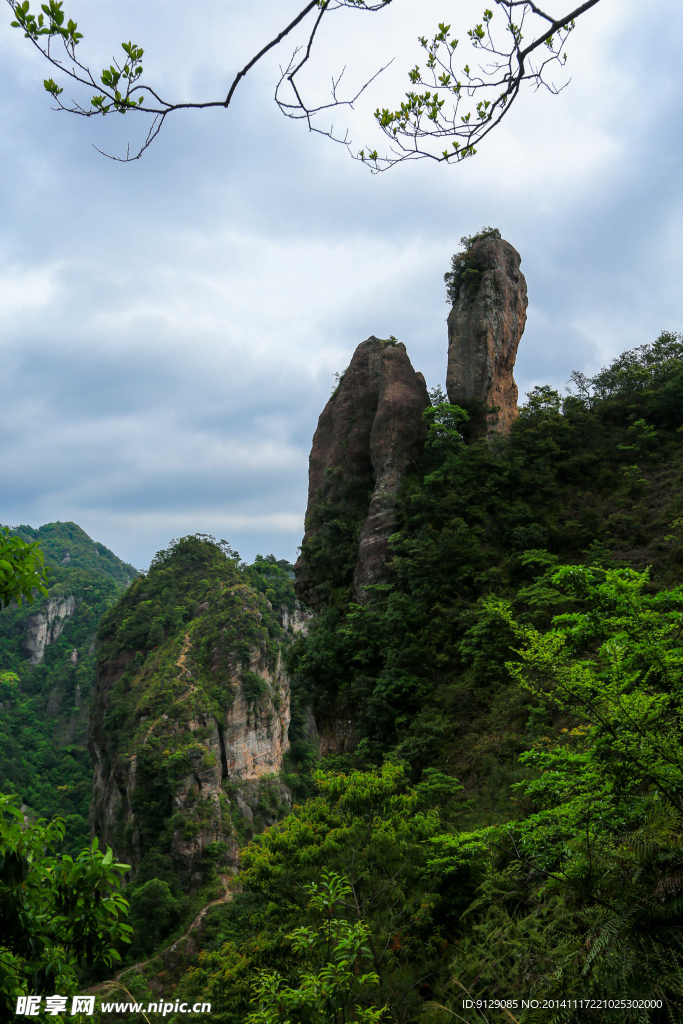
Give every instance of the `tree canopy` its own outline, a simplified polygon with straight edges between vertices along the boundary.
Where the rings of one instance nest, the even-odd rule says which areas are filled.
[[[47,596],[47,572],[44,566],[43,554],[37,542],[26,542],[21,537],[11,534],[9,529],[5,527],[0,534],[0,608],[8,606],[13,600],[21,604],[23,598],[32,604],[35,591]]]
[[[681,623],[683,587],[653,591],[648,572],[583,564],[559,567],[546,574],[546,601],[551,590],[560,613],[536,627],[512,611],[516,603],[492,597],[486,605],[490,630],[481,629],[475,643],[488,661],[497,660],[501,641],[511,659],[504,668],[527,700],[528,718],[519,781],[503,788],[512,798],[509,812],[472,827],[470,806],[456,777],[430,769],[412,786],[406,766],[388,762],[371,771],[315,772],[316,795],[282,822],[254,839],[242,854],[241,889],[224,909],[222,940],[203,950],[179,986],[183,996],[210,998],[222,1024],[247,1020],[255,1024],[331,1021],[465,1021],[573,1024],[581,999],[582,1021],[640,1021],[679,1020],[683,1004],[682,890]],[[551,1001],[545,1013],[533,1008],[533,1000]],[[487,1000],[483,1014],[473,1000]]]
[[[56,852],[64,837],[64,823],[59,819],[28,824],[11,796],[0,795],[0,1002],[8,1016],[14,1013],[16,997],[27,993],[68,995],[79,991],[78,967],[100,963],[110,965],[121,958],[115,945],[129,941],[130,928],[124,921],[128,905],[119,892],[122,874],[129,866],[115,862],[111,849],[102,854],[96,839],[75,858]]]

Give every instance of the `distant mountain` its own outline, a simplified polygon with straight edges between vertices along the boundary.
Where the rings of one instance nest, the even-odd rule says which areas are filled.
[[[138,573],[137,569],[121,560],[109,549],[99,542],[94,542],[81,527],[72,522],[57,522],[43,525],[37,529],[24,525],[13,527],[11,531],[27,541],[39,541],[46,562],[57,573],[61,568],[94,570],[110,577],[126,587]]]
[[[28,541],[39,541],[50,569],[48,597],[39,597],[31,604],[13,605],[0,611],[0,792],[17,792],[30,815],[49,817],[59,813],[67,821],[67,846],[76,851],[89,842],[88,812],[93,768],[87,749],[87,721],[95,670],[95,638],[100,618],[138,574],[136,568],[118,558],[102,544],[94,541],[76,524],[56,522],[35,529],[22,524],[11,531]]]

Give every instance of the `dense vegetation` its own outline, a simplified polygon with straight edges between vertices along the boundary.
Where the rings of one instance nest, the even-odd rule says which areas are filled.
[[[96,839],[74,859],[59,851],[64,839],[64,824],[58,818],[49,823],[27,824],[12,796],[0,795],[0,1020],[13,1020],[17,1007],[17,997],[30,993],[41,1002],[42,994],[63,996],[62,1010],[69,996],[80,992],[82,977],[79,968],[100,965],[110,968],[120,957],[116,946],[127,939],[130,928],[125,922],[127,906],[120,893],[121,876],[128,866],[115,862],[110,848],[103,854]],[[42,1020],[51,1019],[37,1008],[25,1012]]]
[[[51,523],[36,530],[22,525],[9,533],[9,540],[29,545],[32,550],[42,550],[48,573],[47,588],[30,603],[12,603],[0,611],[0,792],[17,794],[31,817],[48,817],[59,814],[66,823],[66,849],[75,856],[90,840],[88,817],[93,764],[86,748],[89,702],[95,677],[95,637],[102,613],[113,604],[137,572],[101,544],[94,542],[74,523]],[[63,631],[45,646],[42,658],[34,663],[27,648],[28,631],[38,615],[46,616],[50,602],[57,604],[73,597],[73,614],[65,615]]]
[[[283,776],[300,803],[285,816],[276,796],[247,829],[224,779],[229,836],[246,843],[231,900],[208,909],[199,954],[168,952],[124,981],[143,1000],[162,985],[166,998],[207,1001],[218,1024],[469,1022],[678,1021],[683,1011],[683,337],[664,333],[654,344],[626,353],[592,379],[576,372],[566,398],[546,386],[532,390],[509,437],[467,443],[468,414],[434,392],[423,462],[403,487],[386,582],[373,588],[367,604],[355,604],[351,592],[358,518],[352,492],[341,495],[343,515],[326,506],[308,567],[328,607],[285,645],[292,682],[291,748]],[[248,568],[225,544],[194,536],[173,544],[104,617],[99,634],[103,665],[127,651],[128,663],[115,680],[103,723],[114,760],[132,751],[144,701],[149,704],[136,810],[143,856],[128,893],[138,958],[152,954],[190,911],[192,887],[171,864],[173,786],[187,775],[196,734],[181,738],[191,698],[209,721],[234,698],[229,680],[213,670],[219,636],[256,703],[263,695],[259,678],[246,667],[255,646],[271,661],[283,635],[272,608],[294,608],[290,566],[269,557]],[[319,759],[307,709],[328,737],[352,731],[355,748]],[[203,900],[216,895],[219,843],[206,846]],[[190,831],[202,828],[200,802],[184,815]],[[634,1001],[591,1008],[588,999]]]
[[[155,556],[148,572],[137,577],[117,604],[103,616],[98,633],[99,677],[90,728],[105,789],[93,796],[93,824],[136,869],[126,891],[135,932],[130,957],[148,953],[175,928],[183,928],[206,902],[223,892],[216,873],[233,863],[238,846],[290,809],[281,800],[283,786],[275,773],[242,779],[227,769],[231,755],[230,711],[236,700],[243,700],[246,717],[264,732],[275,731],[282,698],[277,676],[282,651],[292,637],[282,623],[295,607],[292,565],[273,556],[260,557],[247,566],[226,542],[196,534],[173,542]],[[116,778],[116,785],[106,790],[106,780]]]
[[[233,1022],[364,1020],[383,1008],[385,1020],[475,1021],[678,1020],[683,1012],[683,757],[681,753],[683,569],[683,338],[665,334],[652,345],[627,353],[591,380],[577,373],[567,398],[546,387],[533,390],[509,438],[464,444],[465,414],[436,394],[423,464],[401,493],[399,529],[391,542],[391,576],[363,606],[351,602],[350,521],[328,515],[314,557],[331,601],[291,650],[295,706],[290,735],[308,800],[280,825],[255,838],[243,853],[241,888],[230,903],[211,912],[201,954],[178,986],[177,993],[211,998],[215,1020]],[[356,751],[327,757],[311,776],[312,751],[301,726],[306,701],[320,723],[352,720]],[[658,999],[660,1007],[580,1008],[576,999]],[[339,951],[346,948],[366,982],[360,994],[352,985]],[[466,996],[518,1000],[517,1006],[467,1008]],[[555,999],[551,1010],[521,1008],[521,998]]]
[[[451,269],[444,274],[444,283],[446,284],[447,302],[451,304],[457,303],[460,298],[461,289],[464,285],[464,298],[470,300],[476,298],[485,268],[479,258],[471,251],[474,243],[481,239],[492,237],[497,238],[501,237],[499,229],[488,227],[481,229],[480,233],[470,236],[464,236],[460,239],[461,251],[453,255],[451,262]]]
[[[6,607],[14,601],[21,605],[22,599],[32,603],[36,592],[46,594],[46,575],[43,552],[36,541],[28,542],[10,532],[9,527],[2,527],[0,531],[0,608]]]
[[[69,996],[80,991],[80,967],[109,966],[121,958],[116,945],[127,942],[130,928],[123,921],[129,908],[118,892],[122,874],[128,866],[114,862],[111,848],[102,853],[96,839],[75,858],[57,851],[63,844],[66,828],[62,819],[31,823],[13,795],[0,794],[0,1015],[4,1020],[21,1013],[46,1019],[40,1008],[44,992],[48,996],[44,1012],[52,1016],[66,1009]],[[43,552],[35,540],[27,541],[5,529],[0,540],[0,593],[5,607],[25,599],[32,605],[36,593],[47,594]],[[5,710],[12,710],[18,676],[4,670],[1,675]],[[82,1014],[72,1012],[72,1016],[82,1019]]]

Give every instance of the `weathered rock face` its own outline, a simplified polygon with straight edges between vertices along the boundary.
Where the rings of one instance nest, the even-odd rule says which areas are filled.
[[[45,649],[49,644],[55,642],[62,633],[68,619],[73,616],[76,609],[76,600],[74,596],[48,598],[45,610],[30,616],[27,622],[24,646],[29,654],[29,660],[31,664],[38,664],[43,660]]]
[[[321,718],[320,725],[316,730],[319,752],[321,757],[353,752],[356,748],[359,740],[357,725],[354,719],[340,710],[339,714],[329,714],[325,719]]]
[[[288,730],[290,719],[290,683],[279,651],[274,671],[269,671],[264,648],[249,648],[249,671],[264,681],[265,686],[259,700],[248,697],[238,669],[234,675],[235,697],[218,729],[223,776],[237,782],[259,779],[262,775],[277,773],[282,766],[283,756],[288,748]]]
[[[476,403],[498,407],[498,413],[490,414],[479,430],[480,434],[489,431],[507,433],[518,414],[517,400],[518,393],[513,374],[517,350],[526,323],[527,295],[526,281],[520,269],[521,257],[507,241],[493,235],[478,238],[464,256],[472,269],[463,279],[448,319],[448,355],[447,390],[450,403],[466,407]]]
[[[296,589],[300,597],[314,609],[325,605],[325,580],[316,569],[316,554],[322,544],[346,553],[347,563],[336,570],[341,583],[353,565],[354,597],[362,600],[364,588],[383,579],[388,539],[396,525],[395,502],[402,479],[418,458],[427,432],[421,414],[430,403],[423,375],[414,371],[403,344],[393,341],[383,341],[373,336],[357,347],[350,364],[319,419],[310,455],[308,504],[302,554],[296,566]]]
[[[294,600],[291,580],[287,576],[288,600],[274,607],[264,593],[268,585],[203,542],[191,540],[189,568],[172,557],[133,585],[105,623],[98,669],[97,690],[90,719],[89,748],[95,765],[90,815],[92,832],[135,872],[148,853],[169,855],[185,885],[201,881],[206,848],[216,843],[211,856],[228,865],[236,865],[239,842],[276,820],[292,804],[289,792],[278,777],[288,745],[290,686],[282,654],[310,613]],[[185,605],[191,617],[165,636],[153,614],[165,610],[164,573],[175,576],[180,593],[190,589]],[[147,625],[148,643],[136,651],[122,647],[123,636],[141,637],[140,623],[151,623]]]
[[[249,671],[263,681],[263,691],[254,697],[252,677],[248,693],[236,659],[219,666],[233,678],[232,702],[219,717],[197,707],[187,719],[180,721],[172,708],[156,717],[140,715],[135,752],[111,760],[105,729],[91,722],[90,750],[95,763],[90,817],[92,830],[104,844],[111,845],[136,870],[145,852],[143,815],[140,811],[140,787],[147,787],[150,781],[140,777],[139,761],[145,758],[147,744],[164,744],[170,752],[182,753],[185,770],[177,780],[163,779],[173,788],[171,814],[183,816],[172,830],[170,853],[182,877],[191,878],[200,867],[205,848],[216,841],[227,843],[227,863],[237,864],[238,844],[234,826],[236,815],[253,821],[253,811],[245,812],[243,806],[259,800],[259,779],[278,775],[287,746],[290,715],[290,686],[280,655],[272,672],[267,666],[264,649],[256,648],[249,651]],[[99,682],[101,695],[105,695],[126,667],[126,658],[104,667]],[[178,659],[179,677],[187,682],[186,696],[191,699],[194,688],[191,671],[184,667],[191,648],[189,641]],[[280,803],[292,803],[287,788],[275,782]],[[106,716],[106,699],[99,703],[102,725]]]

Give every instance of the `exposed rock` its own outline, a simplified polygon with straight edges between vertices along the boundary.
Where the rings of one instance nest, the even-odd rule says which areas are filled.
[[[76,600],[74,596],[54,597],[48,599],[45,609],[30,616],[27,621],[24,647],[29,653],[29,661],[34,665],[40,663],[44,656],[45,648],[59,638],[66,624],[66,620],[72,616],[76,609]]]
[[[347,715],[341,714],[320,721],[318,728],[318,737],[320,756],[337,755],[354,751],[358,743],[357,727],[353,720]]]
[[[423,375],[414,371],[403,344],[391,339],[385,342],[373,336],[359,345],[337,388],[321,414],[313,440],[309,464],[309,486],[305,536],[296,569],[296,593],[315,610],[324,606],[328,581],[317,574],[314,565],[316,545],[324,544],[326,531],[333,547],[337,542],[325,520],[325,510],[332,510],[332,520],[340,512],[347,534],[339,539],[339,552],[346,544],[353,562],[353,588],[356,599],[363,599],[365,587],[383,579],[388,540],[396,525],[395,503],[402,479],[418,458],[427,432],[421,414],[430,403]],[[339,569],[341,577],[350,570],[348,565]]]
[[[142,731],[138,751],[154,736],[177,749],[184,749],[190,772],[174,787],[173,810],[182,814],[189,827],[197,813],[201,827],[177,828],[173,835],[171,852],[183,875],[189,877],[200,861],[205,848],[215,841],[226,841],[229,846],[229,860],[235,864],[238,850],[223,786],[224,779],[240,787],[246,783],[258,783],[262,777],[276,775],[282,766],[283,755],[288,748],[288,729],[290,717],[290,695],[289,680],[279,656],[274,672],[268,670],[263,649],[250,649],[249,670],[263,680],[263,691],[255,701],[246,694],[237,661],[228,667],[233,676],[234,693],[232,702],[220,718],[204,713],[195,713],[181,726],[165,713],[152,720],[145,716],[138,718]],[[143,854],[134,795],[140,782],[137,764],[139,753],[109,761],[106,732],[92,722],[90,748],[95,763],[91,807],[91,827],[103,844],[112,845],[119,856],[125,855],[135,871]],[[104,667],[99,686],[101,696],[110,689],[109,671],[119,675],[120,664]],[[103,701],[100,705],[102,727],[107,710]],[[188,697],[193,696],[194,687],[188,679]],[[122,838],[126,833],[130,838],[128,846]]]
[[[279,619],[284,630],[290,629],[294,633],[301,632],[306,634],[308,625],[312,612],[297,600],[292,611],[285,605],[281,605],[279,609]]]
[[[49,717],[53,717],[58,713],[61,702],[61,692],[56,688],[50,692],[46,708],[46,715]]]
[[[249,823],[253,821],[254,815],[252,810],[242,793],[238,791],[236,798],[237,805],[242,817],[246,819]]]
[[[517,350],[526,323],[527,288],[524,276],[520,270],[521,257],[511,244],[492,233],[476,239],[462,258],[469,271],[460,280],[457,298],[448,317],[448,355],[447,388],[449,402],[466,408],[483,404],[487,407],[497,407],[497,413],[489,414],[486,422],[481,423],[477,432],[482,435],[488,431],[507,433],[518,414],[517,400],[518,392],[513,373]]]
[[[184,884],[195,885],[207,847],[219,842],[222,865],[237,865],[238,842],[277,820],[291,803],[289,792],[278,777],[288,745],[291,688],[282,651],[308,613],[296,604],[284,632],[265,594],[241,580],[250,578],[226,559],[225,579],[214,586],[210,600],[188,602],[189,619],[159,646],[135,654],[118,646],[116,627],[112,625],[107,657],[98,664],[97,690],[90,719],[89,748],[95,764],[90,817],[92,832],[135,872],[147,852],[157,848],[170,856]],[[136,583],[123,599],[127,616],[149,619],[144,583]]]
[[[267,667],[264,650],[251,649],[249,670],[265,681],[267,689],[263,699],[257,702],[249,699],[242,684],[236,679],[234,701],[222,724],[225,759],[224,769],[228,778],[237,781],[255,780],[266,774],[274,774],[280,770],[284,754],[288,747],[288,731],[290,719],[290,691],[289,680],[280,655],[274,672],[270,673]]]
[[[319,738],[317,726],[312,710],[308,707],[306,710],[305,733],[305,737],[308,742],[312,744],[314,748],[319,748]]]

